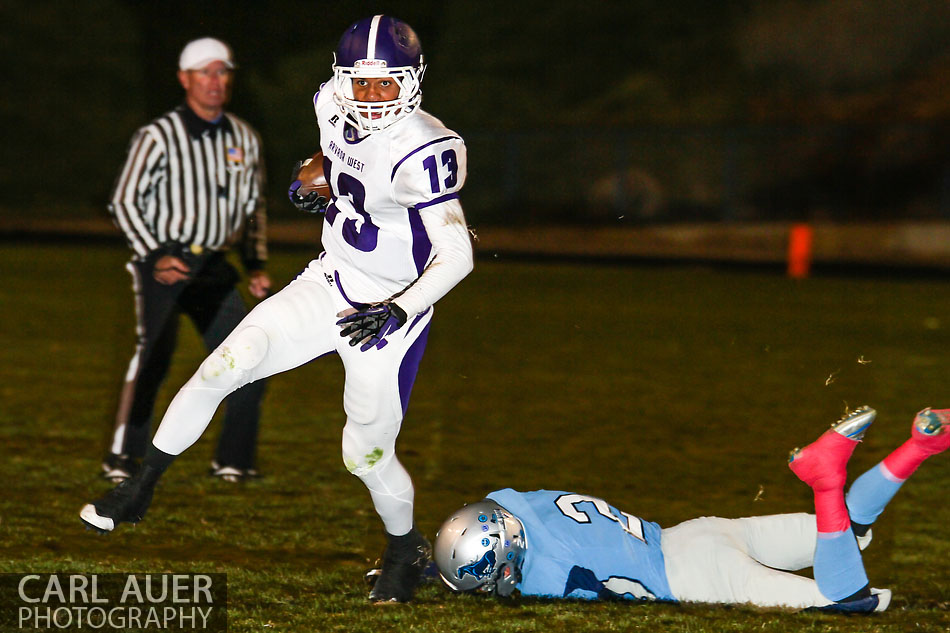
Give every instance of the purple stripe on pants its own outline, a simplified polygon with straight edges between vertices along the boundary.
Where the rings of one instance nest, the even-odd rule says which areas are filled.
[[[399,369],[398,377],[398,381],[403,417],[405,417],[409,402],[411,392],[426,345],[431,321],[430,321],[412,344],[403,359]]]

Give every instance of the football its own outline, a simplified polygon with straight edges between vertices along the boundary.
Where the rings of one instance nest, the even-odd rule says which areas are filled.
[[[322,152],[319,151],[303,162],[297,178],[302,183],[297,192],[299,196],[303,197],[315,190],[320,197],[331,198],[331,191],[324,174],[324,157]]]

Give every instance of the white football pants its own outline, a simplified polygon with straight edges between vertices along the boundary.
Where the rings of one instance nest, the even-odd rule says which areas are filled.
[[[349,338],[341,337],[336,314],[351,307],[336,286],[333,270],[325,270],[320,260],[314,260],[292,283],[254,308],[203,363],[174,398],[152,440],[156,448],[176,456],[195,443],[205,430],[218,406],[229,393],[248,383],[300,366],[319,356],[337,351],[345,368],[344,409],[346,416],[342,443],[344,464],[368,486],[376,509],[388,533],[398,536],[409,532],[413,525],[413,488],[411,478],[395,456],[395,442],[425,345],[433,308],[410,318],[408,323],[386,338],[388,345],[361,352],[359,346],[349,347]]]
[[[787,572],[808,568],[813,565],[817,534],[814,514],[795,513],[733,519],[702,517],[662,530],[661,541],[669,584],[675,599],[684,602],[739,604],[748,603],[764,607],[779,607],[804,608],[832,604],[819,591],[815,580]]]

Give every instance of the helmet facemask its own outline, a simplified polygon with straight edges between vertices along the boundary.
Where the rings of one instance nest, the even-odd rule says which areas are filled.
[[[501,597],[509,597],[521,581],[521,565],[523,561],[524,554],[523,549],[515,559],[500,566],[495,576],[491,587],[488,591],[494,591],[495,594]]]
[[[358,60],[354,66],[341,66],[334,63],[334,100],[344,113],[348,123],[365,133],[380,131],[412,113],[418,106],[421,101],[421,82],[426,68],[421,58],[418,67],[408,66],[388,68],[385,60],[375,59]],[[354,97],[352,81],[361,78],[387,78],[393,80],[399,88],[399,95],[395,100],[389,101],[369,102],[357,101]]]

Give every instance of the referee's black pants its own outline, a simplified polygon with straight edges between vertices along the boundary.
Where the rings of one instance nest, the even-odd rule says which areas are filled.
[[[235,285],[240,276],[220,252],[186,260],[192,270],[192,279],[171,285],[161,284],[153,278],[154,258],[130,262],[127,267],[133,275],[137,318],[137,344],[120,398],[111,452],[142,458],[151,437],[151,422],[157,393],[167,374],[176,345],[180,313],[187,313],[198,330],[209,353],[215,349],[247,314],[247,309]],[[226,398],[226,410],[214,460],[220,465],[246,469],[255,468],[260,404],[266,381],[260,380],[238,389]]]

